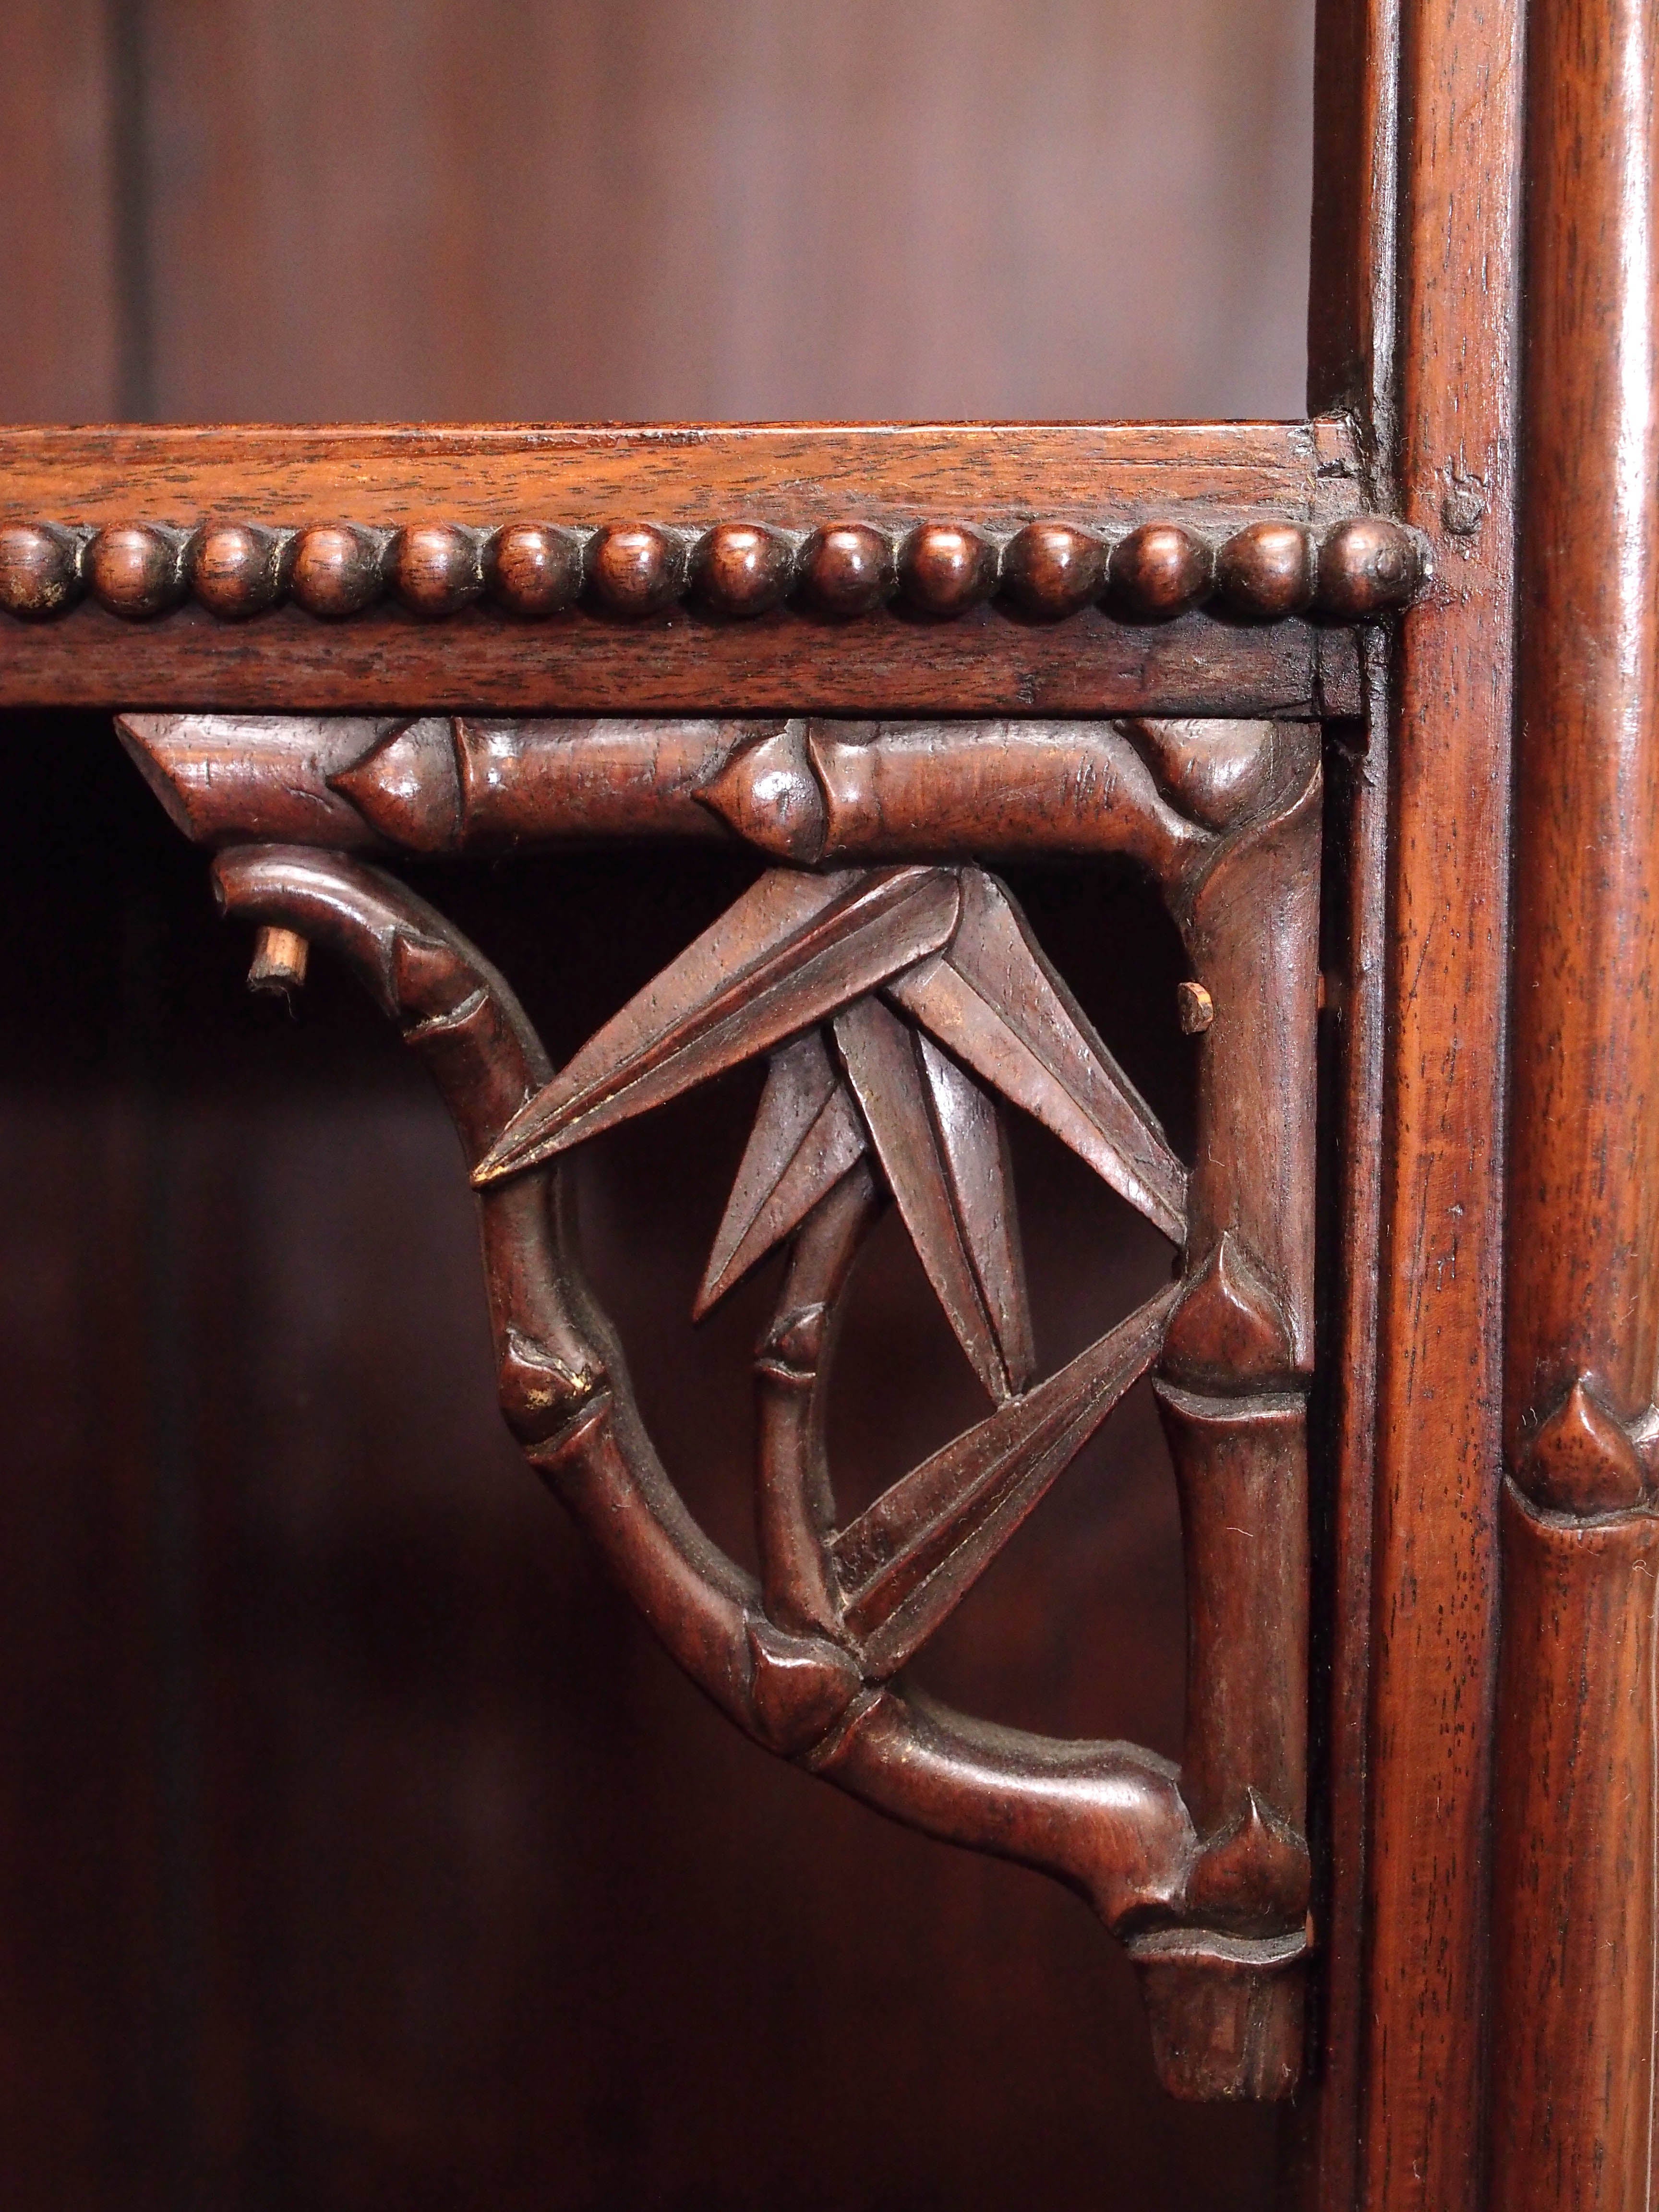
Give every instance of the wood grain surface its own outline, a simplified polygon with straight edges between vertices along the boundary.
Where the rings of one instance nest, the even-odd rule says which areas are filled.
[[[8,514],[76,524],[134,520],[190,527],[212,515],[297,526],[322,519],[369,529],[461,514],[479,526],[527,518],[695,526],[737,518],[808,529],[842,508],[884,527],[951,520],[1012,528],[1042,515],[1122,530],[1178,512],[1205,530],[1236,531],[1267,516],[1328,526],[1359,505],[1352,434],[1334,419],[1310,424],[690,427],[673,428],[13,431],[0,441]],[[518,620],[475,605],[449,617],[440,641],[395,602],[355,617],[347,638],[291,606],[256,617],[228,641],[199,608],[133,623],[89,603],[49,621],[9,627],[0,662],[0,696],[12,703],[313,707],[724,710],[1197,712],[1351,711],[1357,699],[1357,662],[1344,635],[1300,623],[1219,623],[1203,614],[1131,627],[1091,609],[1061,626],[984,605],[944,623],[902,608],[878,608],[854,623],[783,610],[724,627],[689,606],[667,608],[643,627],[580,608],[530,638]]]
[[[1330,730],[1325,944],[1327,1065],[1325,1184],[1329,1212],[1322,1281],[1335,1350],[1315,1401],[1334,1471],[1326,1512],[1316,1521],[1316,1680],[1328,1669],[1329,1700],[1314,1714],[1317,1819],[1328,1823],[1316,1846],[1324,1942],[1320,2072],[1302,2111],[1297,2162],[1304,2202],[1346,2210],[1358,2198],[1369,2019],[1367,1897],[1372,1567],[1381,1280],[1384,988],[1392,656],[1377,640],[1365,657],[1362,719]],[[1362,443],[1365,496],[1393,510],[1396,470],[1395,258],[1399,170],[1400,26],[1397,0],[1319,0],[1315,58],[1315,169],[1308,324],[1309,411],[1351,410]]]
[[[1400,512],[1430,537],[1437,580],[1403,630],[1395,664],[1385,1085],[1377,1492],[1373,1577],[1369,1974],[1362,2201],[1376,2212],[1473,2212],[1480,2201],[1484,1933],[1496,1612],[1508,854],[1521,12],[1512,0],[1402,0],[1398,273]],[[1371,39],[1387,40],[1389,0],[1373,0]]]
[[[1179,502],[1205,523],[1246,520],[1264,511],[1304,520],[1334,520],[1358,507],[1353,433],[1336,417],[1319,422],[416,425],[16,428],[0,432],[0,519],[168,522],[191,527],[210,514],[299,526],[321,520],[387,526],[443,514],[486,526],[544,514],[555,520],[707,525],[728,516],[799,526],[848,505],[876,524],[956,519],[1013,524],[1044,514],[1127,525]]]
[[[298,1032],[239,1008],[236,947],[201,931],[198,872],[89,720],[9,722],[31,799],[8,837],[7,900],[36,954],[8,1003],[8,1282],[27,1287],[17,1433],[46,1480],[9,1499],[6,1553],[9,1756],[6,2140],[19,2204],[425,2202],[505,2206],[669,2201],[714,2171],[733,2207],[772,2203],[798,2187],[803,2153],[837,2160],[826,2080],[884,2136],[886,2182],[904,2202],[1093,2203],[1102,2185],[1175,2204],[1264,2203],[1273,2130],[1259,2112],[1181,2109],[1156,2097],[1128,1971],[1084,1957],[1069,1899],[842,1808],[729,1737],[670,1677],[514,1471],[477,1341],[475,1255],[449,1133],[343,994],[313,975]],[[32,338],[0,356],[0,411],[17,420],[172,416],[1297,412],[1306,195],[1305,10],[1076,4],[1005,10],[560,8],[540,19],[441,5],[213,9],[141,0],[112,14],[150,23],[137,268],[112,281],[100,133],[62,129],[54,76],[104,69],[99,8],[15,0],[0,219]],[[1168,1468],[1146,1405],[1122,1482],[1056,1498],[952,1638],[943,1679],[1071,1725],[1178,1747],[1180,1606]],[[568,860],[536,879],[535,907],[467,867],[465,897],[491,948],[576,933],[556,1028],[619,1002],[708,894],[696,855],[632,893]],[[709,1224],[651,1140],[625,1149],[592,1188],[586,1236],[630,1333],[659,1342],[682,1321]],[[1059,1339],[1121,1290],[1117,1218],[1096,1219],[1030,1150],[1042,1324]],[[714,1434],[754,1328],[753,1303],[652,1386],[703,1511],[731,1520]],[[1174,983],[1120,969],[1121,913],[1059,880],[1027,903],[1099,1004]],[[945,1395],[968,1386],[897,1269],[843,1350],[875,1388],[896,1352]],[[142,374],[112,372],[133,336],[103,330],[124,284],[150,322]],[[410,1341],[374,1319],[390,1282],[409,1294]],[[1082,1620],[1061,1651],[1044,1626],[1062,1589]],[[871,1423],[842,1440],[854,1459],[896,1447]],[[809,2061],[783,2033],[810,1990]],[[649,1267],[614,1257],[648,1226]],[[1087,1255],[1055,1271],[1080,1221]]]
[[[1295,621],[1265,628],[1232,628],[1199,614],[1158,629],[1127,628],[1092,610],[1060,629],[1021,623],[986,609],[942,629],[884,611],[854,626],[768,617],[739,628],[706,624],[688,612],[623,629],[579,612],[550,632],[482,612],[467,612],[440,632],[391,611],[336,633],[297,611],[274,612],[253,629],[231,633],[198,611],[183,610],[161,629],[138,630],[90,606],[52,625],[10,631],[0,657],[0,702],[163,708],[178,705],[268,711],[316,709],[690,713],[1284,714],[1352,711],[1358,696],[1358,652],[1352,635]]]
[[[1529,13],[1527,265],[1516,781],[1514,1056],[1504,1407],[1505,1455],[1515,1487],[1505,1510],[1492,1987],[1492,2205],[1500,2212],[1601,2212],[1650,2203],[1654,2182],[1658,1735],[1656,1701],[1653,1401],[1659,1352],[1659,1012],[1654,978],[1659,927],[1659,441],[1652,398],[1659,317],[1658,26],[1635,0],[1537,0]]]

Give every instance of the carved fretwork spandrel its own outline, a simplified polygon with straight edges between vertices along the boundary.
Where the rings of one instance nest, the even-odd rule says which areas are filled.
[[[1310,1887],[1305,1802],[1308,1583],[1307,1387],[1312,1363],[1314,1073],[1320,819],[1319,732],[1296,723],[365,720],[130,716],[123,732],[175,822],[219,852],[214,876],[224,911],[261,929],[260,958],[297,981],[310,945],[345,961],[424,1060],[455,1121],[477,1195],[502,1410],[523,1448],[682,1668],[757,1741],[927,1832],[1039,1867],[1079,1891],[1128,1947],[1144,1980],[1162,2078],[1182,2095],[1281,2097],[1299,2078]],[[1124,1744],[1060,1742],[972,1722],[933,1704],[904,1671],[1130,1388],[1150,1373],[1176,1469],[1187,1567],[1190,1645],[1182,1765]],[[561,1218],[560,1162],[592,1138],[749,1059],[768,1063],[758,1115],[697,1296],[701,1315],[779,1245],[787,1249],[775,1308],[755,1357],[757,1583],[710,1544],[682,1504],[636,1413],[620,1347],[576,1270]],[[770,864],[732,907],[556,1073],[504,980],[429,906],[357,853],[484,850],[621,836],[741,839]],[[1194,1158],[1187,1164],[1038,945],[988,859],[1039,853],[1127,855],[1162,892],[1194,972],[1182,1009],[1198,1064]],[[988,1401],[984,1416],[847,1522],[839,1516],[823,1443],[838,1315],[868,1231],[891,1203]],[[1011,1106],[1036,1117],[1171,1241],[1176,1279],[1055,1373],[1043,1374],[1032,1328],[1004,1119]]]

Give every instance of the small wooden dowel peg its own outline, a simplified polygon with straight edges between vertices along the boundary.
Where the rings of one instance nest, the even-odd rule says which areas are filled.
[[[258,931],[247,979],[248,988],[252,992],[272,994],[288,999],[304,984],[308,960],[308,941],[301,935],[283,928],[266,926]]]

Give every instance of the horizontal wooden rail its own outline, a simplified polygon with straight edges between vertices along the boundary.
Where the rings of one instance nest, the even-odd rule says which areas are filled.
[[[1351,434],[1338,419],[1290,424],[13,429],[0,438],[0,703],[219,707],[906,713],[1345,714],[1359,688],[1352,625],[1392,612],[1421,581],[1417,542],[1386,518],[1368,518]]]

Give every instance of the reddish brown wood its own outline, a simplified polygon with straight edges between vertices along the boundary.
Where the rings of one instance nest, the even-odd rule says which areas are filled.
[[[188,605],[155,626],[130,624],[87,605],[58,624],[18,626],[0,658],[0,702],[222,708],[252,712],[348,709],[368,713],[443,711],[693,714],[1300,714],[1352,712],[1358,700],[1358,652],[1352,634],[1299,623],[1236,629],[1199,613],[1150,630],[1127,628],[1091,606],[1065,626],[1014,622],[990,605],[939,625],[887,607],[860,621],[811,621],[783,611],[746,623],[706,623],[679,607],[648,623],[622,623],[580,609],[527,647],[522,623],[475,605],[438,629],[386,607],[356,619],[345,637],[295,607],[284,607],[227,638],[220,622]],[[357,583],[330,577],[325,592],[355,593]]]
[[[1349,425],[1331,419],[1307,423],[879,423],[673,425],[194,427],[7,429],[0,438],[0,520],[148,521],[191,528],[204,517],[226,515],[299,529],[328,520],[387,529],[449,516],[486,529],[547,515],[555,498],[562,520],[702,529],[725,518],[797,527],[846,514],[884,529],[960,516],[1014,530],[1043,512],[1127,527],[1179,503],[1205,531],[1221,532],[1275,514],[1321,525],[1358,510],[1358,446]]]
[[[1099,536],[1069,523],[1030,523],[1017,532],[1006,549],[1004,562],[1004,583],[1012,603],[1034,618],[1057,621],[1076,613],[1098,595],[1106,580],[1109,550]]]
[[[337,621],[357,615],[380,598],[384,586],[387,534],[352,525],[319,524],[301,530],[294,548],[290,586],[294,602],[306,615]]]
[[[191,562],[191,588],[196,599],[211,613],[226,621],[241,620],[265,611],[283,596],[290,580],[294,542],[287,534],[238,524],[220,524],[201,532]]]
[[[9,580],[5,610],[27,621],[64,612],[87,586],[99,605],[129,617],[164,613],[188,590],[210,613],[237,620],[292,594],[308,612],[336,618],[363,613],[385,592],[428,622],[450,618],[479,595],[488,574],[501,603],[518,614],[558,612],[564,605],[545,570],[556,545],[542,526],[514,525],[488,533],[453,521],[406,524],[392,536],[355,525],[317,525],[298,533],[240,523],[213,523],[186,536],[173,526],[106,525],[96,534],[50,522],[0,524],[0,570]],[[1380,618],[1410,603],[1423,580],[1419,541],[1395,520],[1372,514],[1349,517],[1320,539],[1297,522],[1254,522],[1214,545],[1182,523],[1143,523],[1109,549],[1105,537],[1058,523],[1031,526],[1009,540],[1008,599],[1020,612],[1060,618],[1103,595],[1109,575],[1111,610],[1127,621],[1165,621],[1212,598],[1223,617],[1278,623],[1316,607],[1331,622]],[[643,622],[687,597],[710,617],[766,613],[793,592],[807,611],[845,619],[870,615],[897,590],[915,612],[951,620],[992,596],[1003,575],[1003,544],[971,525],[926,522],[903,536],[852,520],[791,534],[762,525],[721,523],[699,538],[641,521],[564,532],[595,604],[611,617]],[[42,562],[56,551],[55,589],[43,598],[37,579]],[[227,565],[252,578],[258,596],[227,586]]]
[[[595,603],[608,614],[637,618],[656,614],[672,604],[684,587],[686,551],[680,539],[651,523],[608,524],[596,532],[586,552],[585,570]]]
[[[29,620],[42,619],[60,613],[78,599],[84,585],[87,545],[82,535],[46,524],[16,523],[0,533],[0,603],[8,613]]]
[[[412,612],[434,618],[450,616],[477,597],[484,587],[480,547],[477,534],[446,522],[408,524],[398,532],[389,550],[386,572],[392,591]]]
[[[1154,1363],[1176,1293],[1173,1289],[1137,1312],[1048,1380],[1023,1392],[909,1474],[830,1540],[835,1571],[848,1621],[865,1643],[866,1664],[886,1674],[898,1671],[966,1591],[1127,1390]]]
[[[998,548],[978,532],[954,525],[927,524],[908,533],[899,550],[899,582],[905,599],[922,612],[944,618],[957,616],[990,596],[998,583],[1001,560]]]
[[[1652,981],[1659,939],[1659,428],[1655,414],[1659,194],[1659,23],[1634,0],[1540,0],[1529,11],[1528,172],[1518,711],[1513,1088],[1504,1409],[1507,1465],[1493,1934],[1492,2204],[1504,2212],[1647,2204],[1655,2180],[1656,1973],[1659,1972],[1659,1653],[1655,1650],[1654,1395],[1659,1358],[1659,1017]]]
[[[1659,1863],[1659,1761],[1656,1758],[1656,1583],[1659,1578],[1659,1518],[1651,1510],[1595,1517],[1541,1509],[1509,1486],[1502,1512],[1504,1583],[1492,1931],[1494,2014],[1491,2202],[1500,2208],[1644,2207],[1653,2178],[1656,1865]]]
[[[1323,1820],[1317,1905],[1324,1944],[1319,2000],[1321,2071],[1302,2110],[1303,2201],[1348,2212],[1358,2200],[1371,2003],[1367,1950],[1369,1742],[1382,1219],[1386,870],[1391,726],[1386,657],[1368,655],[1362,715],[1342,729],[1330,753],[1332,804],[1324,1024],[1333,1060],[1328,1188],[1343,1230],[1325,1249],[1331,1351],[1319,1450],[1330,1467],[1329,1504],[1316,1545],[1319,1652],[1329,1667],[1329,1701],[1315,1723]],[[1400,177],[1401,14],[1398,0],[1319,0],[1316,13],[1311,257],[1308,301],[1308,403],[1310,411],[1347,410],[1364,448],[1367,501],[1395,513],[1399,370],[1395,277]],[[1321,588],[1352,589],[1352,554],[1327,545]],[[1388,2033],[1413,2032],[1395,2008]],[[1437,127],[1437,112],[1416,110],[1425,128]],[[1374,2140],[1388,2116],[1371,2116]]]
[[[871,613],[890,596],[897,583],[893,548],[888,535],[866,523],[851,521],[819,526],[803,546],[799,564],[799,587],[805,603],[817,612],[834,617],[853,618]]]
[[[693,556],[690,576],[696,594],[716,614],[743,619],[769,611],[785,599],[794,577],[795,550],[782,533],[756,524],[719,524],[699,541]]]
[[[1115,601],[1133,615],[1153,619],[1170,618],[1207,598],[1215,580],[1216,556],[1209,545],[1178,524],[1146,524],[1129,532],[1113,550],[1110,559],[1110,579]]]
[[[515,524],[492,533],[483,562],[485,580],[492,599],[510,612],[538,618],[562,611],[574,602],[580,591],[583,575],[583,550],[574,532],[547,525]]]
[[[1355,515],[1357,456],[1340,424],[692,430],[676,435],[629,431],[8,433],[0,443],[0,603],[27,620],[0,655],[0,700],[392,708],[563,704],[574,710],[1249,712],[1352,712],[1358,699],[1357,648],[1341,625],[1403,604],[1418,583],[1417,542],[1380,520],[1365,556],[1350,535],[1332,538],[1331,589],[1304,624],[1322,538]],[[750,582],[713,565],[722,531],[749,533]],[[1223,586],[1216,613],[1164,619],[1202,598],[1212,557]],[[1099,607],[1112,540],[1127,533],[1115,596]],[[227,650],[216,626],[270,609]],[[529,658],[520,626],[528,617],[552,625]],[[59,529],[103,531],[84,557]],[[107,620],[165,614],[201,578],[193,601],[160,623]],[[349,618],[353,646],[343,652],[330,626]],[[1121,617],[1163,623],[1148,634],[1126,631]],[[523,520],[557,500],[557,522]],[[904,568],[904,604],[889,605]]]
[[[179,603],[187,588],[189,544],[183,532],[136,524],[108,523],[94,534],[86,550],[84,574],[103,608],[126,620],[144,620],[161,615]]]
[[[1312,1058],[1319,798],[1317,750],[1303,732],[1266,726],[1039,732],[1039,761],[1101,749],[1127,793],[1108,802],[1093,835],[1101,849],[1146,848],[1212,1001],[1200,1048],[1199,1164],[1191,1182],[994,881],[975,866],[904,866],[804,874],[798,860],[843,843],[927,842],[927,791],[949,836],[965,837],[1002,772],[1022,775],[1023,732],[785,730],[659,732],[645,723],[592,733],[503,727],[503,758],[567,761],[598,737],[599,766],[543,784],[543,832],[557,835],[586,775],[638,785],[633,829],[680,787],[676,744],[700,739],[734,824],[766,843],[805,841],[553,1077],[504,984],[432,910],[356,863],[301,847],[243,847],[219,864],[222,896],[264,929],[259,964],[293,981],[313,937],[346,954],[428,1062],[454,1111],[478,1185],[505,1413],[683,1665],[759,1740],[933,1832],[1029,1859],[1079,1886],[1134,1943],[1164,2079],[1181,2094],[1283,2096],[1300,2073],[1305,1917],[1306,1374],[1311,1330]],[[892,1678],[981,1573],[1161,1343],[1165,1412],[1181,1468],[1194,1612],[1188,1779],[1178,1793],[1140,1753],[986,1733],[927,1706]],[[750,1054],[771,1048],[775,1069],[705,1283],[705,1304],[782,1234],[794,1253],[759,1362],[761,1592],[696,1530],[646,1444],[606,1331],[557,1242],[550,1157]],[[822,1389],[836,1300],[870,1219],[875,1170],[890,1188],[947,1315],[1000,1412],[924,1465],[837,1538],[822,1453]],[[429,845],[434,827],[463,828],[478,732],[340,724],[273,729],[237,734],[180,720],[129,732],[185,825],[212,836],[238,819],[312,817],[325,847],[341,837],[340,803]],[[1036,1114],[1175,1238],[1191,1223],[1183,1283],[1044,1383],[1036,1370],[997,1093]],[[1033,785],[1030,842],[1075,840],[1062,781]],[[228,735],[240,769],[216,775],[210,757]],[[789,1042],[824,1021],[836,1049]],[[1201,822],[1176,814],[1166,790],[1198,806]]]
[[[1398,473],[1401,514],[1430,538],[1435,581],[1402,631],[1395,670],[1383,1192],[1370,1741],[1370,1938],[1361,2201],[1380,2212],[1473,2212],[1480,2202],[1484,1932],[1496,1603],[1508,781],[1511,686],[1515,318],[1521,68],[1520,9],[1510,0],[1405,0],[1401,9]],[[1355,142],[1368,158],[1379,143],[1376,121]],[[1386,16],[1376,9],[1369,38],[1386,43]]]
[[[1318,555],[1308,532],[1292,525],[1277,522],[1255,523],[1227,541],[1217,555],[1216,580],[1219,593],[1242,613],[1256,620],[1276,621],[1305,611],[1314,600]]]

